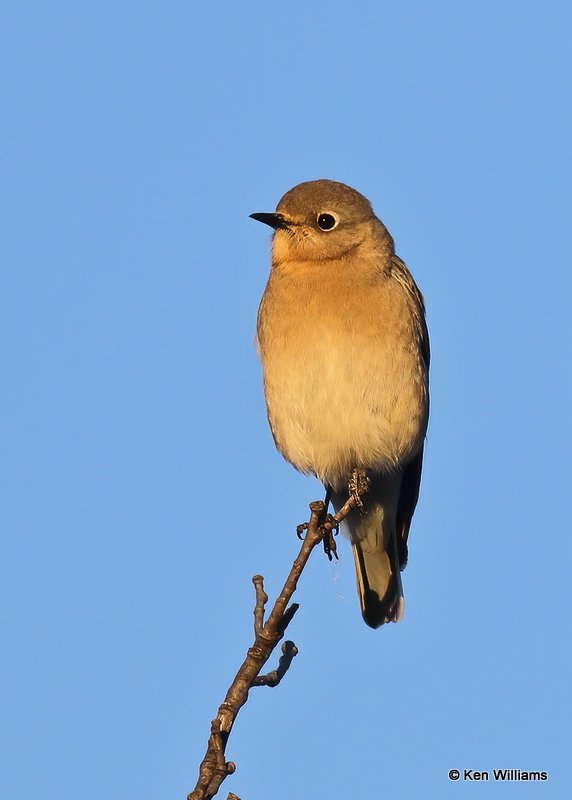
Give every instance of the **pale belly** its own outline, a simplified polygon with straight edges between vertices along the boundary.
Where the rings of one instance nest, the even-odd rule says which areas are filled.
[[[407,346],[402,345],[403,332],[365,326],[353,328],[311,324],[287,330],[279,321],[275,331],[269,326],[265,334],[270,336],[268,347],[261,347],[268,417],[278,449],[299,470],[313,473],[336,488],[341,488],[355,467],[383,472],[393,471],[407,463],[422,446],[427,424],[427,394],[425,369],[419,351],[406,336]]]

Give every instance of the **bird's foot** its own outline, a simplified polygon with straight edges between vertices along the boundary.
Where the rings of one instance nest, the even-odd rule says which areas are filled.
[[[319,527],[322,534],[322,541],[325,553],[330,561],[331,561],[333,557],[338,561],[337,548],[334,536],[338,534],[339,530],[339,523],[332,514],[326,513],[324,520],[320,523]]]
[[[338,534],[339,528],[339,523],[334,516],[329,513],[324,509],[323,517],[318,524],[318,529],[321,535],[324,551],[330,561],[334,557],[338,559],[336,542],[334,536]],[[302,539],[309,528],[309,523],[305,522],[298,525],[296,530],[298,538]]]
[[[309,529],[309,525],[308,521],[303,523],[299,524],[296,529],[297,536],[299,539],[303,539],[304,537],[305,532]]]
[[[349,500],[353,507],[357,508],[360,512],[363,511],[363,503],[362,496],[366,494],[370,486],[370,481],[365,472],[365,471],[356,468],[353,471],[348,483]]]

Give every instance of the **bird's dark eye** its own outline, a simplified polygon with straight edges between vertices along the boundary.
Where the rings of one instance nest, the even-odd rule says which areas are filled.
[[[330,213],[321,213],[317,218],[317,223],[320,229],[324,231],[329,231],[333,229],[337,226],[339,221],[336,216]]]

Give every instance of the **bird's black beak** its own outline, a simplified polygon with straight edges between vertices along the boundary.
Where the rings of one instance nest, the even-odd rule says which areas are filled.
[[[261,212],[251,214],[250,218],[268,225],[274,229],[283,229],[289,227],[289,223],[280,213],[269,213]]]

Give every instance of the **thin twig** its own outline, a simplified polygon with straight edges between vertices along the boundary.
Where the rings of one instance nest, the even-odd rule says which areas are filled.
[[[265,606],[268,601],[268,596],[264,590],[263,576],[259,575],[255,575],[252,580],[255,587],[256,597],[256,601],[254,611],[254,631],[255,637],[259,635],[264,625]]]
[[[265,623],[264,620],[265,606],[268,598],[264,590],[262,576],[253,576],[256,595],[254,614],[255,640],[237,673],[211,725],[211,731],[206,752],[199,768],[199,775],[195,788],[188,796],[187,800],[211,800],[217,793],[222,783],[236,768],[234,763],[225,761],[226,746],[238,712],[247,700],[251,688],[256,685],[277,686],[286,673],[298,651],[293,642],[285,642],[277,669],[263,676],[259,676],[262,668],[283,636],[288,625],[298,609],[298,604],[288,605],[297,587],[297,583],[313,549],[331,530],[324,522],[325,503],[319,500],[310,504],[310,521],[303,526],[306,531],[301,547],[282,589]],[[349,501],[333,518],[332,526],[339,523],[355,505],[355,499],[351,496]],[[236,796],[229,793],[229,800]]]
[[[277,669],[276,669],[265,675],[259,676],[253,681],[253,686],[268,686],[274,688],[279,684],[291,665],[293,658],[298,654],[298,649],[292,641],[288,640],[282,644],[282,652]]]

